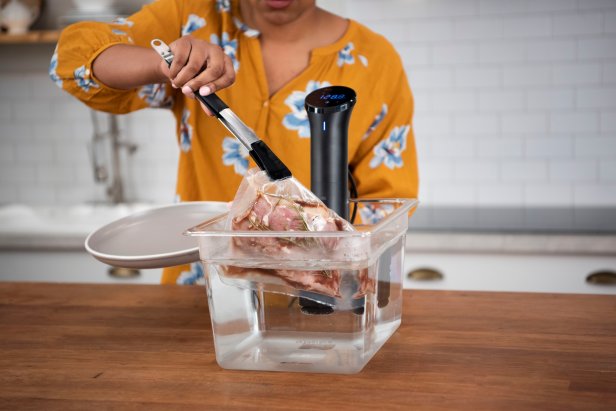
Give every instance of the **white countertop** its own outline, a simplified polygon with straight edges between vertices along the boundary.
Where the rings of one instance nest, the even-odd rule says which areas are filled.
[[[477,233],[455,232],[408,232],[406,247],[407,252],[413,252],[476,253],[554,254],[601,255],[616,255],[616,234],[572,234],[560,233],[538,234],[514,233]]]
[[[19,204],[0,206],[0,249],[84,250],[84,242],[89,233],[108,223],[136,212],[155,207],[154,204],[135,203],[114,205],[108,204],[85,204],[66,206],[32,206]]]
[[[0,206],[0,249],[23,250],[84,250],[84,242],[88,234],[105,224],[136,212],[159,206],[155,204],[136,203],[115,205],[103,204],[87,204],[68,206],[40,206],[12,205]],[[406,250],[410,252],[497,253],[564,254],[616,255],[616,234],[578,234],[556,233],[543,234],[505,233],[410,231],[407,237]]]

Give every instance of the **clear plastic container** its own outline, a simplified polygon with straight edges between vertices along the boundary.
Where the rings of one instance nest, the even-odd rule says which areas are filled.
[[[408,212],[417,205],[415,200],[395,199],[378,200],[356,200],[351,203],[351,212],[357,206],[356,231],[305,232],[247,231],[229,231],[224,228],[227,215],[223,214],[188,230],[186,234],[197,237],[201,259],[206,274],[207,290],[217,361],[222,368],[231,369],[331,373],[358,373],[401,324],[402,278],[405,237],[408,226]],[[335,291],[328,295],[289,281],[279,273],[287,273],[318,279],[322,276],[337,278]],[[275,256],[249,244],[261,244],[268,241],[315,245],[290,252],[286,250]]]

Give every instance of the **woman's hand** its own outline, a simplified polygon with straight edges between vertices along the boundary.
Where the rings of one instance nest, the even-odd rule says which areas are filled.
[[[165,62],[161,60],[161,71],[170,80],[173,87],[181,89],[183,93],[189,97],[194,98],[193,93],[197,92],[204,96],[208,95],[231,85],[235,80],[235,73],[231,59],[227,56],[219,46],[187,35],[180,38],[173,42],[169,46],[174,55],[173,62],[169,68]]]

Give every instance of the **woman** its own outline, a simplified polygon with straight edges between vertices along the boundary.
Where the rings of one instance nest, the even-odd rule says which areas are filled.
[[[400,58],[386,39],[354,21],[347,20],[316,7],[315,0],[159,0],[127,18],[109,24],[90,22],[77,23],[64,30],[52,59],[50,74],[55,83],[94,109],[121,114],[148,107],[171,108],[177,120],[177,135],[180,151],[177,190],[177,201],[231,200],[246,170],[253,165],[246,151],[215,118],[209,118],[192,93],[206,95],[215,91],[292,170],[295,176],[307,187],[310,181],[309,127],[304,105],[304,97],[313,90],[329,85],[344,85],[354,89],[358,97],[349,128],[349,160],[360,197],[417,197],[418,183],[415,148],[411,125],[413,101]],[[152,38],[159,38],[169,44],[175,56],[170,69],[149,46]],[[195,274],[181,275],[181,267],[164,272],[163,283],[194,281]]]

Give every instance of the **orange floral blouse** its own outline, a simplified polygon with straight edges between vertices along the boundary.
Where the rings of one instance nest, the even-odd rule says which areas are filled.
[[[344,35],[333,44],[312,50],[309,65],[305,70],[275,93],[270,95],[264,69],[258,31],[241,22],[238,2],[227,0],[158,0],[128,18],[120,18],[112,23],[82,22],[68,27],[63,31],[50,65],[50,76],[57,85],[94,109],[119,114],[150,107],[172,110],[177,122],[176,134],[180,150],[176,201],[232,200],[244,174],[254,164],[246,151],[215,118],[206,115],[196,100],[187,98],[168,84],[153,84],[130,90],[119,90],[106,86],[93,75],[91,67],[94,60],[105,49],[116,44],[133,44],[147,48],[154,37],[169,43],[187,34],[219,45],[232,60],[236,71],[236,82],[232,86],[217,93],[291,169],[295,177],[309,188],[310,182],[310,132],[304,102],[305,96],[315,89],[329,85],[344,85],[356,90],[357,100],[349,126],[349,159],[360,198],[418,197],[418,175],[412,122],[413,100],[400,57],[385,38],[351,19]],[[195,283],[203,275],[197,263],[190,268],[180,267],[164,271],[163,283]]]

